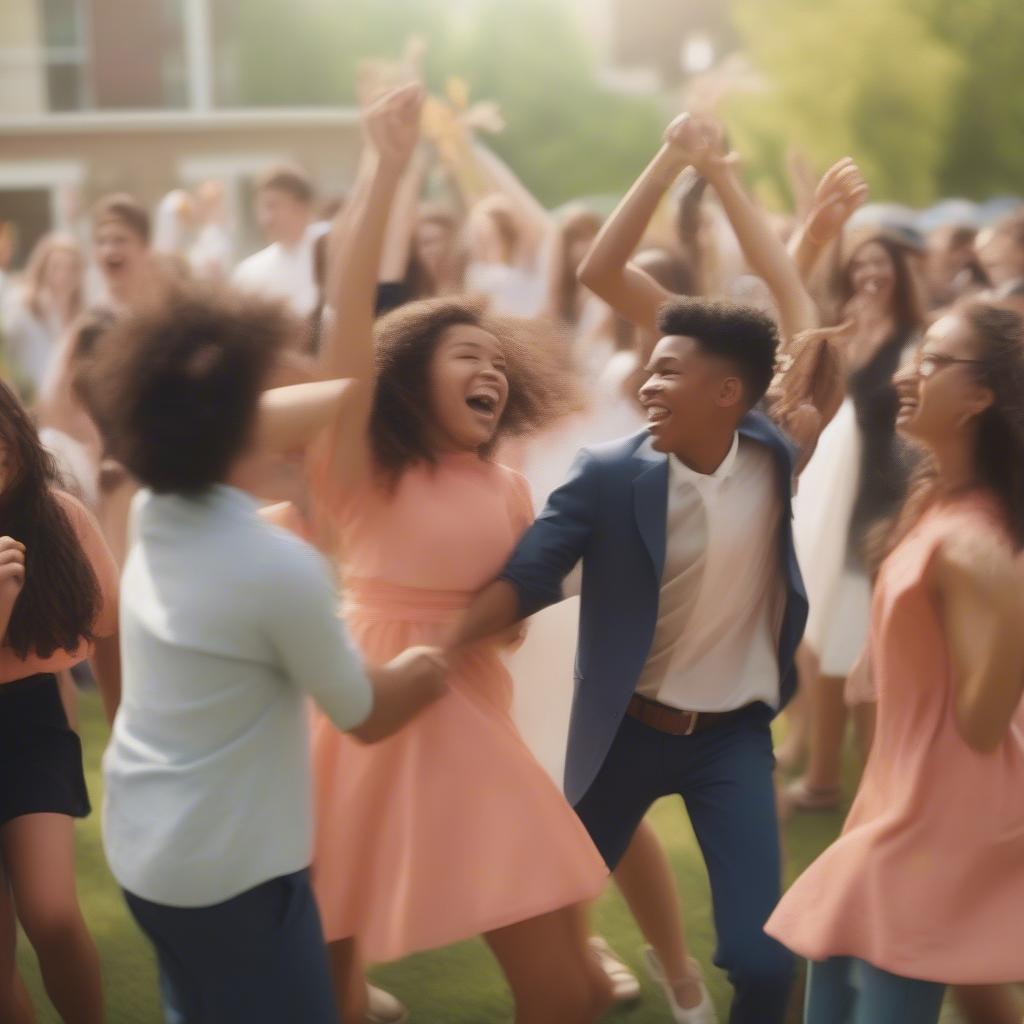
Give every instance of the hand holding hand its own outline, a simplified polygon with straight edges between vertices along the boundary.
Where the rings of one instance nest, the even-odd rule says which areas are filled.
[[[371,104],[364,112],[364,127],[371,146],[377,153],[382,165],[401,172],[408,163],[419,140],[421,115],[424,99],[424,90],[419,83],[410,83],[387,93]]]
[[[709,179],[738,161],[737,154],[726,153],[724,131],[719,122],[708,116],[683,113],[674,119],[665,130],[663,140],[666,145],[678,153],[683,160],[694,167],[702,177]]]
[[[824,245],[837,237],[843,226],[868,197],[869,188],[859,168],[852,158],[845,157],[828,169],[818,184],[804,228],[805,234],[813,244]]]

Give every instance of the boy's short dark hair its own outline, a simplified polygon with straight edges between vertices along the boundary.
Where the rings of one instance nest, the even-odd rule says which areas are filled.
[[[115,193],[102,197],[92,208],[92,221],[94,228],[98,228],[104,221],[113,220],[121,222],[139,236],[146,245],[150,244],[151,232],[151,224],[148,212],[134,197],[126,193]]]
[[[280,349],[287,337],[292,322],[281,305],[228,291],[192,284],[178,287],[157,304],[120,319],[100,340],[90,370],[90,396],[103,422],[110,451],[140,482],[155,491],[194,495],[223,480],[250,441],[261,393]]]
[[[727,302],[688,298],[680,298],[667,301],[658,312],[658,326],[662,336],[684,336],[693,338],[703,352],[729,360],[733,364],[744,385],[748,407],[753,407],[763,398],[774,376],[779,337],[775,324],[769,317],[754,308]]]
[[[256,179],[255,186],[257,192],[270,189],[286,193],[298,201],[307,204],[312,204],[315,196],[315,192],[310,178],[302,168],[294,164],[278,164],[267,169]]]

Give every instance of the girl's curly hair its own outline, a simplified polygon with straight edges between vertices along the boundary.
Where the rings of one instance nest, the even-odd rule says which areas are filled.
[[[434,354],[449,329],[462,325],[475,326],[489,333],[498,341],[507,364],[508,400],[493,438],[480,452],[486,457],[504,437],[524,435],[542,429],[561,416],[582,407],[568,360],[568,347],[553,327],[546,323],[490,313],[484,299],[462,296],[419,301],[402,306],[379,321],[376,330],[376,390],[370,422],[371,445],[376,469],[393,483],[407,467],[419,462],[435,463],[437,457],[430,443],[430,365]]]

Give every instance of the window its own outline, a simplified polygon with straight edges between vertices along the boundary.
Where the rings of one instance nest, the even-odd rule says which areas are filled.
[[[89,85],[86,70],[88,52],[85,31],[85,0],[41,0],[39,8],[49,110],[54,111],[69,111],[86,109],[90,106]]]

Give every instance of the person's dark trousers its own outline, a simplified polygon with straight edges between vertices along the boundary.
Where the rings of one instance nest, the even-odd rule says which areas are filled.
[[[152,903],[126,891],[124,896],[137,923],[156,949],[166,1024],[280,1024],[286,1020],[309,1024],[337,1024],[339,1018],[332,991],[325,944],[307,869],[296,873],[275,878],[222,903],[206,907],[180,908]]]
[[[783,1024],[794,975],[793,955],[763,931],[764,924],[780,898],[781,876],[779,835],[773,781],[774,758],[770,730],[770,711],[763,705],[752,705],[750,709],[691,737],[665,734],[628,717],[624,718],[612,746],[593,784],[575,808],[609,867],[613,871],[652,802],[670,794],[682,795],[708,870],[718,942],[714,963],[727,972],[734,989],[730,1024]]]

